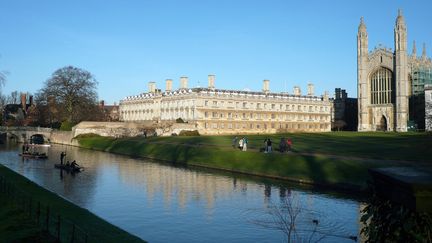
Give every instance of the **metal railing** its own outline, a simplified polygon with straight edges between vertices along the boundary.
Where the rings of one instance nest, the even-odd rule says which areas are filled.
[[[0,192],[12,203],[19,209],[21,210],[43,230],[45,230],[60,242],[65,242],[78,243],[82,242],[87,243],[88,239],[88,234],[74,222],[63,217],[60,213],[53,210],[52,206],[40,202],[27,193],[21,190],[9,182],[6,181],[4,177],[0,176]]]

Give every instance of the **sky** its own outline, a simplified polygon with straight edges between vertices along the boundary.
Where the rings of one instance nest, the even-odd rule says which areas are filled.
[[[148,81],[156,82],[157,88],[165,90],[165,79],[173,79],[173,88],[178,88],[180,76],[189,76],[189,87],[206,87],[208,74],[216,75],[215,88],[227,89],[261,91],[264,78],[270,80],[270,91],[293,93],[293,86],[300,86],[304,94],[308,83],[314,83],[316,96],[328,91],[332,97],[335,88],[346,89],[349,97],[357,97],[356,37],[360,18],[364,16],[369,38],[369,50],[380,44],[390,48],[394,47],[394,27],[398,9],[402,9],[408,32],[408,49],[411,53],[413,39],[417,45],[417,54],[421,54],[422,44],[426,43],[429,57],[432,52],[432,1],[393,1],[388,0],[374,1],[295,1],[211,0],[96,1],[0,0],[0,71],[8,72],[6,84],[2,89],[3,94],[9,94],[13,91],[35,93],[43,87],[45,82],[58,69],[70,65],[89,71],[98,82],[97,91],[99,99],[108,104],[117,103],[127,96],[148,92]]]

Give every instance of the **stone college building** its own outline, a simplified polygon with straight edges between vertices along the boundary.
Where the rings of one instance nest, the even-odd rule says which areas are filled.
[[[180,88],[173,91],[171,78],[166,80],[166,88],[163,92],[157,88],[154,82],[149,82],[149,92],[127,97],[120,101],[120,120],[137,122],[152,121],[159,123],[175,121],[179,118],[193,125],[200,134],[221,134],[268,133],[302,131],[311,132],[320,132],[331,131],[331,116],[332,104],[327,93],[321,96],[314,96],[314,86],[309,83],[307,94],[303,96],[299,87],[294,87],[294,94],[280,93],[272,93],[269,88],[270,84],[269,80],[263,80],[263,88],[261,92],[215,89],[215,75],[208,75],[208,88],[188,88],[188,77],[180,77]]]
[[[432,65],[431,59],[426,57],[426,50],[424,45],[421,57],[417,57],[416,47],[414,42],[412,54],[407,54],[407,29],[404,18],[401,11],[399,11],[394,28],[394,51],[380,46],[369,53],[368,44],[368,33],[362,17],[358,28],[357,43],[357,70],[358,92],[358,131],[396,131],[403,132],[407,131],[410,122],[424,128],[424,85],[432,82],[432,77],[431,73]]]

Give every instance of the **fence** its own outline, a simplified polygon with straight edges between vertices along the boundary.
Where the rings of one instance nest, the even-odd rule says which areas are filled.
[[[30,219],[34,221],[44,230],[48,232],[60,242],[64,242],[79,243],[83,242],[87,243],[88,237],[87,233],[73,222],[63,217],[59,213],[54,211],[50,205],[41,203],[40,201],[34,200],[31,196],[5,180],[4,177],[0,176],[0,192],[5,196],[27,215]]]

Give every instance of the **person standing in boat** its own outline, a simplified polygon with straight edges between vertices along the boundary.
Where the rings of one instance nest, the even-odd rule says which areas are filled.
[[[63,162],[66,155],[67,154],[63,151],[64,152],[61,152],[60,158],[61,162],[60,160],[62,166],[63,164]]]

